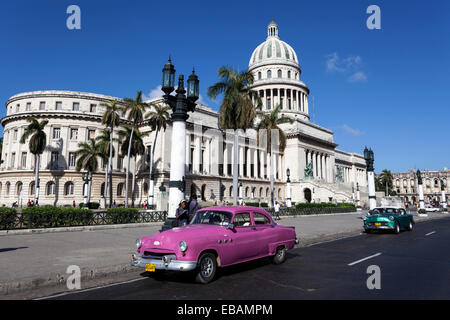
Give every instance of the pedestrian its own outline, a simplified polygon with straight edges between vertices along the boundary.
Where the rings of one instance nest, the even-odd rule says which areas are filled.
[[[73,208],[76,208],[76,203],[74,199],[73,202]]]
[[[31,202],[29,198],[27,204],[27,207],[30,207],[31,206]]]
[[[117,208],[116,202],[114,199],[113,203],[112,208]]]
[[[30,206],[33,207],[34,205],[34,200],[31,200],[31,202]]]
[[[183,199],[180,203],[178,208],[176,211],[176,218],[178,222],[178,227],[181,227],[187,225],[189,217],[189,214],[187,208],[186,210],[187,204],[186,200]]]
[[[278,220],[280,220],[279,214],[280,206],[278,202],[279,201],[276,201],[274,207],[274,209],[277,221]]]
[[[197,200],[197,196],[195,194],[191,196],[189,203],[188,210],[189,218],[189,222],[193,219],[197,211],[201,208]]]

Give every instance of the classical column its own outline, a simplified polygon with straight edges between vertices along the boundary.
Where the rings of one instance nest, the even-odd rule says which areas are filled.
[[[224,176],[228,176],[229,175],[228,170],[228,144],[226,143],[224,144],[223,153],[223,170]]]
[[[287,176],[286,193],[286,205],[289,209],[292,205],[291,200],[291,192],[290,175],[290,171],[291,170],[287,169]]]
[[[368,178],[368,186],[369,200],[369,204],[370,210],[374,209],[376,206],[376,199],[374,173],[374,169],[373,165],[374,161],[374,154],[372,150],[367,149],[367,146],[364,151],[364,157],[366,161]]]

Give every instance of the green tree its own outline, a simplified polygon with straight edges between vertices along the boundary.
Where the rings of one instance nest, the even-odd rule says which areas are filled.
[[[147,133],[142,133],[137,129],[132,128],[128,127],[123,127],[125,128],[118,132],[119,136],[123,137],[121,148],[121,154],[124,155],[129,152],[130,157],[134,157],[134,164],[132,180],[132,207],[134,207],[135,199],[135,181],[137,165],[137,156],[145,154],[145,146],[143,142],[143,138],[149,134]],[[130,141],[133,134],[134,137],[130,145]]]
[[[234,205],[237,205],[238,183],[238,169],[239,165],[238,156],[238,141],[239,143],[238,129],[245,130],[253,127],[253,123],[256,116],[256,111],[251,96],[257,97],[257,93],[251,90],[250,87],[254,81],[253,74],[247,70],[240,72],[236,71],[232,66],[225,66],[218,69],[218,75],[221,80],[208,88],[207,95],[212,99],[216,99],[219,95],[224,94],[220,108],[218,121],[220,129],[225,130],[231,129],[234,130],[233,184],[233,191]]]
[[[153,174],[154,158],[158,134],[161,129],[165,132],[168,122],[169,116],[170,118],[169,112],[171,109],[170,107],[158,104],[151,104],[152,110],[145,115],[145,118],[148,119],[148,125],[150,126],[151,130],[155,132],[154,142],[153,142],[149,163],[149,205],[154,206],[154,183]]]
[[[26,127],[24,132],[19,142],[23,145],[30,136],[28,146],[30,151],[35,157],[35,195],[35,203],[38,204],[39,196],[39,174],[40,160],[40,156],[44,151],[47,144],[46,139],[46,134],[44,131],[45,126],[48,124],[48,120],[43,120],[39,122],[36,118],[30,116],[27,120],[30,124]]]
[[[125,106],[123,109],[127,114],[127,119],[131,124],[131,128],[130,139],[131,143],[128,144],[127,160],[126,175],[126,196],[125,207],[128,207],[129,182],[129,171],[130,163],[131,149],[134,132],[138,127],[138,126],[144,119],[144,113],[148,107],[147,103],[143,102],[142,97],[142,91],[138,91],[137,95],[135,99],[129,98],[125,98],[123,99]]]
[[[285,116],[280,116],[279,113],[282,105],[279,105],[269,113],[262,112],[258,112],[259,122],[256,127],[258,134],[258,143],[264,141],[266,145],[264,146],[269,154],[270,158],[270,180],[271,198],[271,202],[272,208],[274,205],[274,179],[273,156],[273,151],[272,147],[275,145],[279,145],[279,150],[282,151],[285,149],[286,143],[286,137],[284,131],[280,127],[280,125],[288,123],[293,123],[292,119]],[[277,138],[279,141],[272,141],[272,138]],[[263,138],[260,134],[264,134]],[[276,137],[272,137],[273,134]]]
[[[102,158],[105,164],[105,186],[103,192],[104,203],[105,209],[107,206],[107,200],[106,202],[107,197],[108,183],[109,164],[115,152],[112,142],[119,140],[113,138],[110,129],[106,129],[101,131],[100,135],[95,138],[97,142],[102,154]]]
[[[101,106],[105,108],[105,111],[102,118],[102,124],[109,128],[110,136],[110,145],[114,144],[113,143],[114,129],[119,126],[121,122],[120,113],[123,107],[120,104],[118,100],[110,100],[106,103],[102,103]],[[108,162],[109,172],[109,201],[110,199],[109,206],[111,209],[113,201],[112,182],[112,169],[113,149],[109,149],[109,158]],[[108,185],[108,181],[105,179],[105,189],[104,193],[105,201],[106,206],[106,201]]]
[[[74,153],[77,159],[76,164],[76,171],[85,170],[90,178],[92,178],[92,175],[98,170],[99,164],[98,159],[100,158],[107,159],[107,157],[95,139],[91,139],[87,142],[82,142],[78,143],[78,150]],[[85,184],[84,193],[85,191],[85,204],[90,202],[91,191],[92,181],[90,181],[88,185]]]

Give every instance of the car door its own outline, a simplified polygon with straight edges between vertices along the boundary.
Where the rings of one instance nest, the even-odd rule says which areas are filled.
[[[229,236],[231,238],[232,236],[232,244],[233,254],[235,262],[237,261],[244,260],[255,257],[258,253],[257,244],[257,240],[253,228],[254,226],[252,221],[250,212],[240,212],[235,214],[233,221],[234,228]]]
[[[259,256],[264,256],[269,254],[270,244],[276,242],[276,233],[274,229],[274,225],[268,217],[264,214],[260,212],[252,211],[253,226],[252,231],[253,231],[255,239],[258,239],[256,244],[258,253],[256,254]]]

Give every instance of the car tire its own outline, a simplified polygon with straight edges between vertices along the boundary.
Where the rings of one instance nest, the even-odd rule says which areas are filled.
[[[400,232],[400,226],[398,222],[396,222],[395,225],[394,232],[395,234],[399,234]]]
[[[286,247],[282,246],[277,248],[275,255],[271,257],[271,262],[276,265],[282,264],[286,259],[286,251],[287,253]]]
[[[412,231],[413,229],[413,225],[412,221],[410,221],[408,227],[407,226],[407,231]]]
[[[217,261],[216,256],[212,253],[206,252],[208,253],[205,253],[200,256],[198,264],[198,268],[196,276],[196,282],[204,284],[206,284],[212,281],[213,280],[217,270]]]

